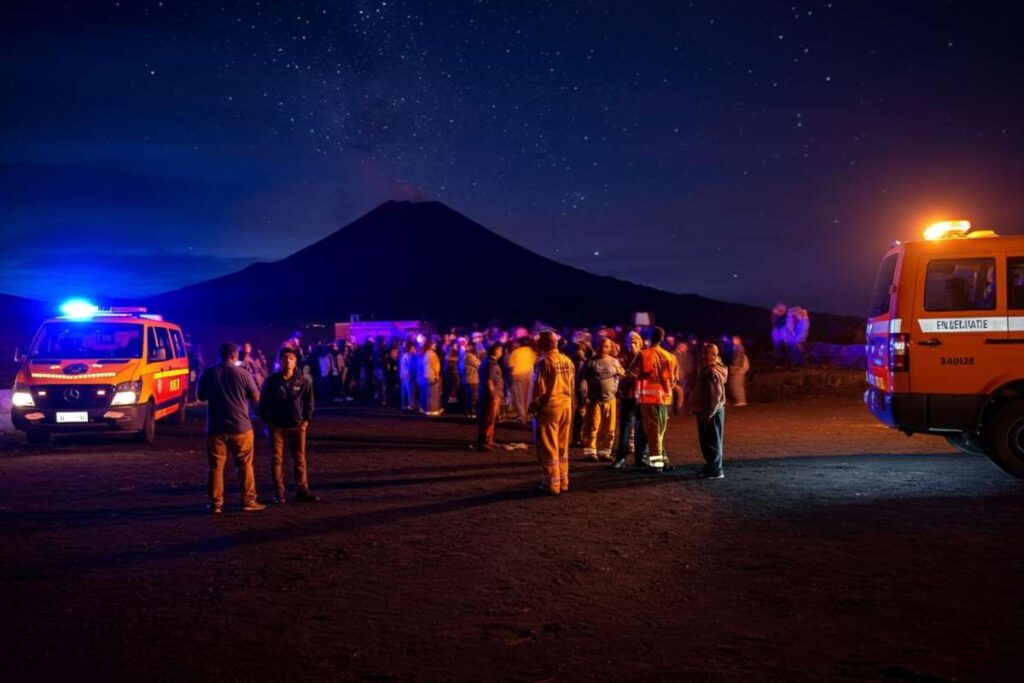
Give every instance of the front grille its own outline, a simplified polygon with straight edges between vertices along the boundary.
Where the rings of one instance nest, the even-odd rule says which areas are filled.
[[[79,385],[49,385],[34,387],[31,390],[36,407],[43,409],[60,410],[83,410],[93,408],[103,408],[109,406],[114,393],[114,387],[110,385]]]

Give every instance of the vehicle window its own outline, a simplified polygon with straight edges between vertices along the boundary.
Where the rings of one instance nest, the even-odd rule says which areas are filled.
[[[142,326],[138,324],[82,321],[80,322],[56,322],[44,324],[30,353],[31,358],[76,359],[87,359],[140,358],[142,354]]]
[[[886,257],[880,265],[870,302],[868,317],[875,317],[889,313],[891,299],[890,290],[898,261],[899,254],[894,253]]]
[[[161,327],[150,327],[148,335],[149,344],[148,357],[151,361],[155,358],[157,349],[166,349],[166,359],[170,359],[174,357],[171,351],[169,337],[166,329]]]
[[[174,354],[176,358],[182,358],[186,357],[186,350],[181,333],[177,330],[171,329],[170,333]]]
[[[1008,258],[1008,292],[1009,308],[1019,310],[1024,309],[1024,257]]]
[[[966,258],[962,259],[946,259],[929,261],[925,286],[925,311],[948,311],[993,310],[996,305],[995,258]]]

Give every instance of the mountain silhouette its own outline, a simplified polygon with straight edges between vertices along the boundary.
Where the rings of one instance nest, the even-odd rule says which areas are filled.
[[[596,275],[547,259],[506,239],[439,202],[407,202],[389,201],[325,238],[280,261],[254,264],[240,271],[150,298],[151,308],[185,324],[242,324],[297,325],[314,321],[328,323],[348,320],[353,313],[365,319],[412,319],[430,321],[443,326],[476,323],[531,324],[537,320],[556,325],[628,324],[634,311],[653,311],[658,325],[700,333],[732,330],[762,336],[769,320],[765,308],[714,301],[700,296],[674,294],[612,278]]]
[[[271,349],[292,330],[306,329],[312,337],[333,339],[333,322],[346,322],[353,313],[365,320],[418,320],[434,323],[440,331],[451,326],[527,325],[540,322],[556,326],[628,325],[635,311],[653,312],[656,323],[669,330],[706,335],[734,332],[755,340],[767,340],[770,316],[766,308],[718,301],[691,294],[676,294],[580,270],[538,255],[506,239],[439,202],[389,201],[321,240],[281,260],[254,264],[237,272],[138,301],[101,301],[105,304],[143,305],[180,325],[209,350],[223,339],[250,340]],[[13,347],[27,344],[40,321],[54,314],[54,304],[0,294],[0,383],[12,380]],[[863,322],[859,318],[813,313],[812,338],[847,342]]]

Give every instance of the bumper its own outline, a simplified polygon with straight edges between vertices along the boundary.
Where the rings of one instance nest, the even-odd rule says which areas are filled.
[[[886,393],[872,387],[865,392],[865,404],[874,416],[882,423],[902,431],[925,433],[976,432],[979,428],[981,412],[987,400],[985,395]]]
[[[57,410],[47,409],[12,407],[12,421],[15,428],[25,432],[34,431],[48,432],[53,434],[94,432],[114,430],[123,431],[139,431],[144,427],[147,407],[143,405],[128,405],[84,410],[73,412],[87,413],[88,422],[57,422]]]

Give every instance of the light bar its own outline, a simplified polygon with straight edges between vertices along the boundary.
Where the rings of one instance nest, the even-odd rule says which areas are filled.
[[[96,314],[99,310],[99,307],[83,299],[73,299],[66,302],[60,306],[60,311],[66,316],[70,318],[88,318]]]
[[[950,221],[941,221],[931,224],[924,232],[924,239],[929,240],[937,240],[952,237],[962,237],[970,231],[971,227],[970,221],[966,220],[952,220]]]

